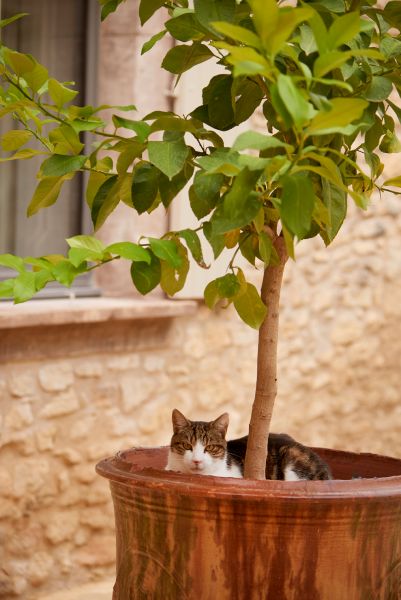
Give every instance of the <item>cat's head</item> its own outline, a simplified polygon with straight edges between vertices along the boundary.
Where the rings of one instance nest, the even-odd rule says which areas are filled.
[[[173,433],[170,446],[170,468],[184,473],[211,475],[215,474],[226,460],[227,443],[225,438],[230,418],[226,412],[211,422],[191,421],[175,408],[172,413]]]

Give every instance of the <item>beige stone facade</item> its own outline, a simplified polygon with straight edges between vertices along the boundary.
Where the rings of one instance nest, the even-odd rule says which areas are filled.
[[[114,533],[112,507],[107,482],[98,477],[93,469],[99,459],[129,446],[167,444],[171,433],[170,416],[173,406],[194,418],[210,419],[227,410],[231,415],[230,436],[246,435],[254,388],[257,333],[242,324],[232,310],[210,313],[200,302],[171,304],[164,299],[135,303],[95,300],[44,301],[13,309],[0,304],[0,598],[34,600],[49,592],[111,575],[114,568]],[[384,196],[365,215],[350,207],[350,216],[336,242],[328,250],[316,239],[299,245],[297,262],[288,264],[283,291],[279,359],[279,392],[273,422],[274,430],[285,431],[307,444],[401,456],[401,324],[401,200]],[[128,225],[124,214],[104,236],[124,234]],[[154,230],[166,224],[147,221]],[[388,164],[389,175],[398,166]]]

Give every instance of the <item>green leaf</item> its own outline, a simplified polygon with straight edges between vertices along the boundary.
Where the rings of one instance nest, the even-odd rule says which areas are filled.
[[[255,81],[248,78],[244,80],[240,79],[236,79],[233,86],[233,95],[235,95],[235,103],[234,107],[235,117],[235,124],[239,124],[245,121],[252,116],[254,112],[261,102],[264,96],[263,92]]]
[[[178,45],[169,50],[162,63],[162,67],[173,74],[181,74],[190,69],[194,66],[203,62],[211,58],[213,54],[208,47],[200,43],[196,42],[191,45]]]
[[[289,152],[293,151],[293,147],[272,136],[268,136],[255,131],[247,131],[240,134],[236,139],[233,145],[233,149],[239,151],[246,149],[263,150],[281,148],[287,148]]]
[[[386,180],[383,184],[383,186],[387,186],[388,185],[394,187],[401,188],[401,176],[396,177]]]
[[[119,5],[123,0],[100,0],[100,3],[103,4],[101,12],[101,21],[104,21],[107,17],[110,14],[116,11],[116,10]]]
[[[116,128],[122,127],[133,131],[137,134],[138,138],[141,142],[145,142],[147,139],[151,131],[150,125],[144,121],[137,121],[121,117],[117,115],[113,115],[112,119],[114,124]]]
[[[141,0],[139,8],[139,13],[141,24],[142,25],[150,19],[157,10],[161,8],[165,4],[164,0]]]
[[[78,236],[71,237],[66,240],[70,248],[85,249],[89,250],[97,254],[101,255],[105,252],[105,248],[103,243],[98,239],[92,236],[86,235],[76,235]]]
[[[51,271],[56,280],[63,285],[67,287],[70,287],[77,276],[82,273],[86,271],[86,262],[77,267],[73,265],[69,260],[63,259],[58,262],[52,267]]]
[[[25,16],[27,16],[30,14],[28,13],[19,13],[12,16],[12,17],[0,20],[0,29],[1,29],[15,21],[20,19]]]
[[[131,278],[137,290],[143,295],[147,294],[152,290],[160,283],[161,275],[161,267],[160,260],[152,253],[150,253],[151,260],[150,263],[146,262],[133,262],[131,266]]]
[[[14,285],[15,279],[8,279],[6,280],[0,281],[0,298],[12,298],[14,295]]]
[[[303,124],[312,119],[316,112],[312,106],[304,97],[301,92],[296,86],[292,77],[281,74],[278,75],[277,82],[277,90],[280,97],[292,119],[292,120],[297,127],[301,127]]]
[[[204,291],[204,296],[205,304],[209,307],[207,308],[213,309],[219,301],[221,299],[219,293],[215,279],[207,285]]]
[[[53,205],[57,200],[61,190],[61,188],[66,178],[57,176],[59,177],[45,177],[39,181],[32,198],[27,209],[27,216],[29,217],[35,214],[43,208]]]
[[[220,197],[220,190],[224,182],[224,176],[221,174],[206,174],[200,171],[198,171],[195,176],[193,183],[189,191],[189,196],[191,208],[197,218],[201,219],[206,216],[215,208]]]
[[[78,92],[70,89],[56,80],[51,78],[48,82],[48,88],[49,94],[55,105],[60,109],[67,103],[73,100],[77,96]]]
[[[241,319],[252,328],[259,329],[267,314],[267,308],[264,303],[263,303],[257,290],[252,284],[247,283],[245,292],[244,292],[234,299],[234,306]]]
[[[180,140],[181,141],[155,141],[149,142],[148,147],[149,161],[155,166],[171,180],[176,175],[183,169],[189,153],[189,150],[184,141]]]
[[[244,226],[250,223],[257,215],[261,207],[259,196],[255,191],[255,186],[260,174],[258,171],[251,171],[245,167],[235,179],[231,188],[225,196],[222,203],[216,210],[212,217],[213,229],[214,234],[221,234]]]
[[[165,23],[166,28],[175,39],[184,42],[195,40],[200,40],[205,37],[205,32],[207,35],[207,31],[202,27],[192,12],[189,12],[178,16],[169,20]]]
[[[304,7],[300,8],[280,9],[278,16],[277,26],[272,34],[265,42],[265,46],[270,53],[274,56],[279,52],[284,44],[290,37],[293,32],[303,21],[307,20],[314,15],[314,11],[309,7]]]
[[[91,209],[91,217],[95,230],[98,230],[103,224],[107,218],[118,204],[120,199],[117,192],[118,176],[116,175],[112,175],[101,184],[94,198]]]
[[[302,174],[288,175],[281,179],[283,188],[280,211],[281,217],[286,227],[300,240],[304,239],[310,230],[315,202],[315,196],[311,180],[307,175]]]
[[[329,49],[335,49],[353,39],[359,33],[360,27],[360,17],[358,12],[350,12],[335,18],[329,29],[327,40],[327,45]]]
[[[262,260],[266,266],[269,265],[270,261],[272,255],[273,247],[272,241],[265,231],[259,231],[259,253]]]
[[[209,155],[203,156],[197,159],[197,162],[207,174],[215,174],[220,173],[229,176],[235,176],[240,172],[241,168],[239,164],[240,155],[235,151],[233,151],[229,148],[218,148]]]
[[[153,48],[157,42],[161,40],[167,32],[166,28],[158,33],[152,36],[148,41],[144,43],[141,49],[141,55],[145,54]]]
[[[253,20],[255,28],[259,35],[265,48],[270,52],[271,46],[271,40],[277,30],[279,18],[279,9],[276,0],[248,0],[253,12]]]
[[[224,234],[215,234],[213,227],[212,222],[203,222],[203,232],[213,251],[214,258],[217,259],[225,248],[225,239]]]
[[[7,268],[12,269],[21,273],[25,271],[24,263],[22,259],[16,256],[14,256],[10,254],[4,254],[0,255],[0,265]]]
[[[140,215],[151,208],[158,194],[159,179],[161,174],[159,170],[151,164],[143,162],[136,166],[133,175],[131,193],[132,204]]]
[[[176,232],[176,235],[184,239],[195,261],[203,268],[208,268],[204,261],[202,248],[200,240],[198,235],[196,231],[189,229],[185,229],[180,231]]]
[[[318,135],[335,132],[340,128],[348,125],[361,117],[365,109],[368,105],[367,101],[357,98],[334,98],[330,99],[331,107],[330,111],[321,111],[314,117],[306,131],[307,135]]]
[[[28,85],[34,92],[38,92],[47,81],[49,77],[48,70],[42,65],[36,62],[35,63],[35,67],[28,72],[24,73],[23,77]]]
[[[391,80],[385,77],[381,76],[374,76],[371,81],[366,91],[364,92],[363,97],[372,102],[380,102],[387,99],[390,95],[392,91],[393,85]]]
[[[180,267],[173,267],[170,262],[162,260],[161,263],[161,277],[160,284],[164,292],[170,296],[174,295],[184,287],[189,269],[189,263],[187,253],[187,251],[183,245],[177,240],[176,242],[177,254],[180,260]]]
[[[195,167],[188,162],[186,162],[182,171],[176,175],[170,180],[162,173],[160,173],[159,184],[159,195],[165,208],[168,208],[171,202],[185,186],[191,178]]]
[[[1,137],[0,142],[1,146],[4,151],[13,151],[17,150],[25,144],[32,138],[32,134],[30,131],[18,130],[11,130],[4,133]]]
[[[17,151],[14,155],[4,158],[0,158],[0,162],[7,162],[13,160],[27,160],[32,158],[36,156],[45,154],[43,151],[37,150],[31,148],[28,148]]]
[[[231,300],[238,296],[241,290],[241,285],[237,278],[235,274],[230,273],[216,279],[215,282],[218,293],[221,299],[226,298]]]
[[[68,258],[71,264],[76,268],[80,267],[84,263],[88,261],[95,262],[99,262],[102,258],[102,256],[95,252],[86,248],[70,248],[68,254]]]
[[[347,195],[345,191],[339,188],[329,181],[323,178],[322,179],[322,200],[328,211],[328,222],[325,229],[329,242],[333,241],[342,225],[347,213]]]
[[[4,57],[6,61],[11,67],[18,76],[22,76],[26,73],[32,71],[35,67],[35,60],[30,56],[26,54],[21,53],[5,48],[4,51]]]
[[[16,304],[24,302],[32,298],[36,292],[36,281],[34,272],[24,271],[26,272],[21,272],[19,276],[14,280],[14,286],[13,290],[14,300]]]
[[[389,35],[387,35],[381,39],[379,48],[381,53],[388,59],[389,58],[396,57],[400,55],[401,51],[401,40],[395,38]],[[401,10],[400,15],[401,17]]]
[[[224,34],[224,35],[242,43],[248,46],[258,49],[262,49],[262,45],[260,40],[258,36],[250,30],[240,26],[225,22],[221,21],[217,21],[212,23],[213,28],[220,33]]]
[[[178,247],[175,241],[171,240],[163,240],[155,238],[148,238],[150,246],[152,251],[156,256],[162,260],[167,262],[175,269],[179,269],[181,265],[182,260],[178,252]]]
[[[384,16],[388,23],[397,29],[401,29],[401,14],[399,0],[393,0],[385,4],[384,11]]]
[[[380,143],[379,148],[382,152],[387,153],[397,153],[401,152],[401,143],[395,134],[391,131],[387,131],[386,135],[382,139]]]
[[[195,15],[200,24],[207,29],[213,31],[212,23],[218,21],[229,22],[233,22],[234,20],[236,8],[236,4],[235,0],[211,0],[194,0]]]
[[[344,51],[332,51],[324,54],[318,57],[314,64],[314,69],[313,69],[315,77],[322,77],[334,69],[338,68],[348,60],[357,56],[362,56],[379,60],[384,60],[384,56],[377,50],[373,49],[356,49],[358,50]]]
[[[55,154],[42,163],[41,168],[42,175],[46,177],[59,177],[76,171],[82,168],[88,158],[84,155],[70,156]]]
[[[117,255],[134,262],[143,262],[149,264],[151,263],[151,257],[150,253],[146,249],[139,245],[131,242],[120,242],[109,245],[105,248],[105,252]]]
[[[78,133],[71,126],[64,124],[52,130],[49,134],[49,139],[54,145],[54,152],[57,154],[67,155],[72,154],[77,155],[83,150],[84,144],[80,141]]]
[[[230,127],[234,122],[234,110],[232,98],[232,88],[233,80],[231,76],[223,75],[218,75],[212,79],[207,88],[207,94],[208,124],[220,130],[224,130]]]

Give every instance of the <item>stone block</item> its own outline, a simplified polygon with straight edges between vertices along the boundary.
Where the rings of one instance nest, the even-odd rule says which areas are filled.
[[[122,408],[125,413],[129,413],[151,398],[152,394],[156,390],[157,382],[150,376],[145,377],[137,375],[139,376],[124,376],[121,382],[122,400]]]
[[[5,466],[0,466],[0,496],[4,497],[8,497],[11,495],[12,485],[12,478],[10,473],[6,468]]]
[[[11,520],[20,518],[21,514],[21,510],[15,501],[8,499],[2,499],[0,503],[0,519],[11,519]]]
[[[31,558],[28,566],[27,573],[27,577],[29,582],[34,586],[39,586],[43,584],[48,578],[53,568],[54,564],[54,560],[52,556],[46,552],[35,552]]]
[[[43,367],[39,370],[39,380],[43,389],[48,392],[55,392],[67,390],[74,382],[74,375],[71,366],[66,363],[56,363],[54,364],[50,364]]]
[[[81,510],[80,515],[80,523],[87,526],[91,529],[96,530],[100,530],[108,528],[113,525],[113,515],[107,510],[108,506],[100,508],[88,508]]]
[[[12,395],[13,396],[21,398],[24,397],[30,397],[34,395],[36,391],[37,387],[36,379],[33,374],[21,372],[16,372],[11,375],[9,382],[9,388]]]
[[[64,448],[58,449],[54,451],[54,455],[63,459],[67,463],[65,464],[74,465],[78,464],[82,462],[82,454],[75,448],[68,447]]]
[[[103,479],[99,477],[90,485],[83,499],[87,505],[92,506],[107,503],[111,504],[111,496],[109,487],[107,482]]]
[[[18,431],[32,424],[34,420],[30,404],[22,403],[15,406],[14,405],[6,415],[4,421],[5,428],[12,431]]]
[[[132,355],[123,355],[114,357],[110,359],[107,363],[107,367],[112,371],[125,371],[137,369],[140,365],[140,357],[136,353]]]
[[[93,482],[97,476],[94,465],[92,464],[82,464],[84,465],[73,466],[71,473],[74,478],[81,483],[87,484]]]
[[[164,370],[166,361],[164,356],[154,353],[145,357],[144,362],[144,367],[146,371],[151,373]]]
[[[72,511],[66,511],[62,513],[55,513],[45,519],[46,523],[45,528],[45,537],[51,544],[56,545],[68,540],[72,539],[79,525],[79,513],[76,509]]]
[[[114,563],[115,559],[115,539],[114,535],[95,535],[91,537],[90,541],[77,551],[75,553],[75,559],[78,564],[85,567],[106,566]]]
[[[79,401],[76,392],[73,390],[68,390],[68,391],[61,393],[54,397],[54,399],[47,403],[44,408],[40,412],[40,416],[46,418],[51,418],[60,417],[71,414],[77,411],[80,407]]]
[[[74,371],[77,376],[83,378],[98,378],[102,376],[104,370],[101,363],[96,361],[84,361],[75,367]]]
[[[23,498],[29,494],[35,495],[39,492],[46,492],[50,486],[50,467],[48,459],[44,458],[29,458],[24,461],[18,461],[15,466],[13,484],[13,497],[18,498]]]
[[[46,426],[42,427],[35,432],[36,441],[39,451],[44,452],[42,451],[52,450],[54,447],[54,439],[58,431],[57,427],[53,424]]]
[[[42,527],[39,523],[35,523],[27,525],[24,523],[22,530],[14,530],[13,535],[9,536],[7,542],[7,551],[14,556],[19,558],[24,557],[32,557],[40,546],[43,539],[43,531]]]
[[[88,414],[90,415],[80,416],[80,420],[74,424],[74,426],[69,433],[69,439],[76,441],[80,441],[86,439],[93,434],[93,429],[95,424],[96,418],[95,414]]]

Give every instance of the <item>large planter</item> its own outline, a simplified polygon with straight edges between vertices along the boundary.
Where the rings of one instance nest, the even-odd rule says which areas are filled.
[[[236,480],[176,474],[162,470],[166,462],[166,448],[128,450],[99,463],[97,469],[99,474],[109,479],[114,503],[117,535],[117,576],[112,600],[401,600],[401,460],[367,454],[360,454],[320,449],[319,453],[328,461],[337,480],[329,481],[288,482]]]

